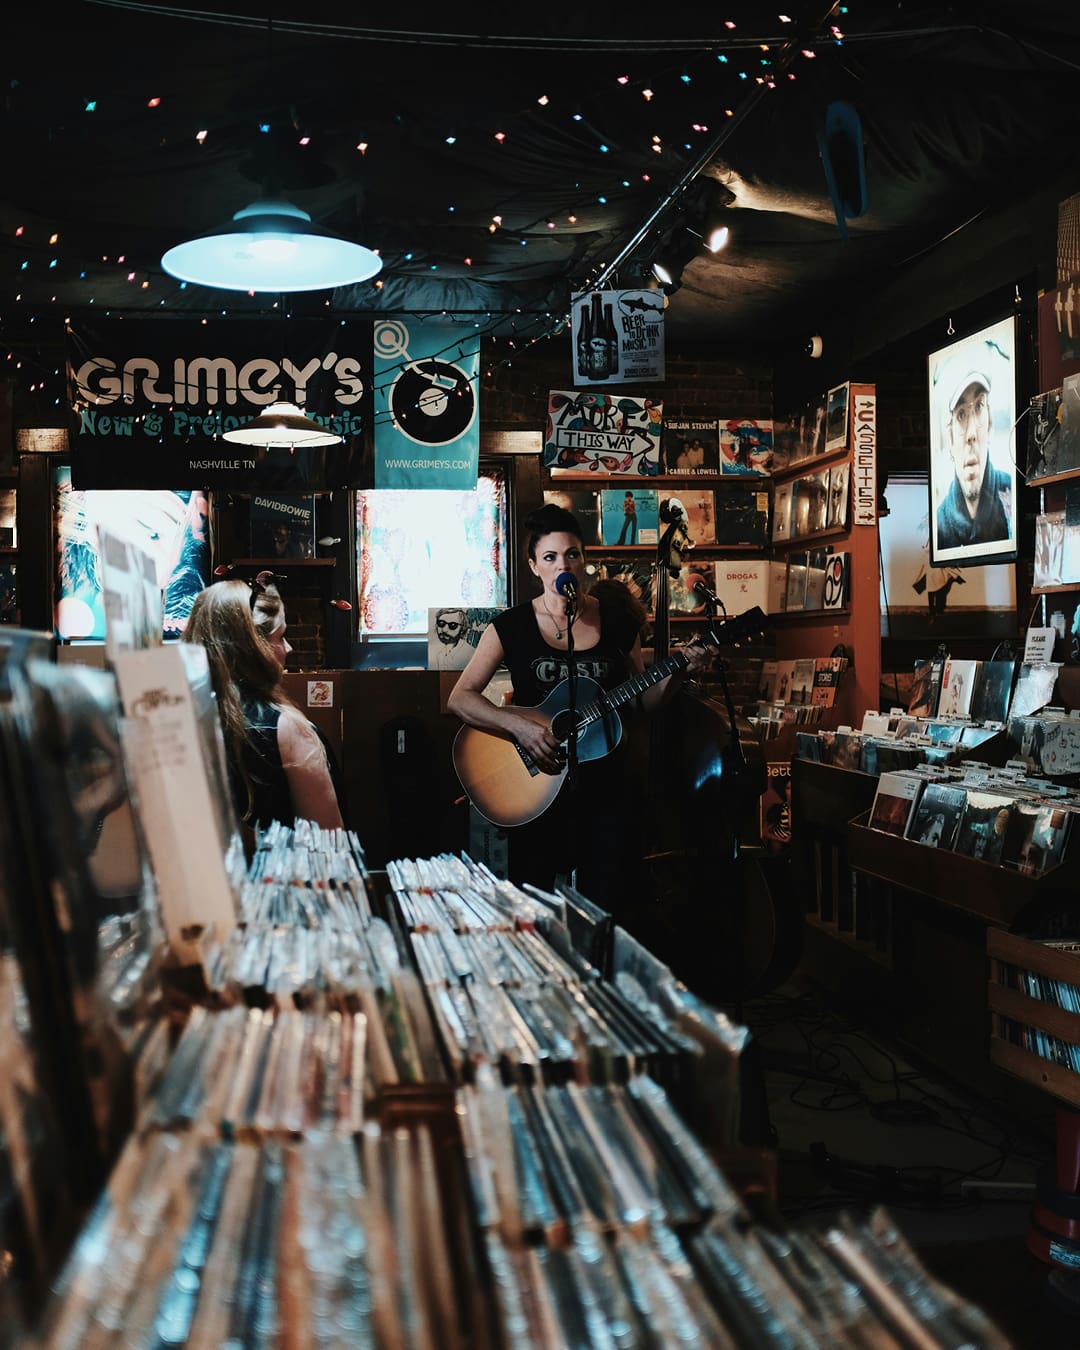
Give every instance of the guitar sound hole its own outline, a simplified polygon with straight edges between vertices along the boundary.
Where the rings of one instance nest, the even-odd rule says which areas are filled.
[[[553,733],[560,742],[566,742],[573,728],[574,719],[566,709],[555,715],[550,726]]]

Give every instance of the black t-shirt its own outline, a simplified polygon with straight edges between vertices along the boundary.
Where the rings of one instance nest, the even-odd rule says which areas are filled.
[[[566,651],[548,645],[541,633],[531,601],[506,610],[492,621],[501,643],[514,690],[514,703],[524,707],[536,707],[569,674]],[[638,627],[634,618],[600,601],[600,639],[593,647],[575,650],[575,667],[577,674],[595,680],[605,691],[614,688],[629,677],[628,657],[638,635]]]

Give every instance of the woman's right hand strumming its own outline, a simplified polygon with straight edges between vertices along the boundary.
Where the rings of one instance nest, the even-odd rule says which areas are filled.
[[[565,758],[559,741],[551,730],[547,716],[535,710],[526,708],[508,708],[504,711],[513,714],[511,734],[515,741],[541,771],[551,774],[558,774],[565,765]]]

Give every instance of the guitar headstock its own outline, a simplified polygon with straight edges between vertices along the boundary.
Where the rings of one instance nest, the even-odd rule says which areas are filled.
[[[681,564],[684,552],[693,547],[690,537],[687,513],[682,503],[675,496],[659,501],[659,518],[666,527],[659,543],[658,554],[661,565],[668,568],[672,576],[677,575],[677,570]]]
[[[726,618],[715,618],[710,624],[708,630],[708,639],[717,646],[734,646],[748,638],[757,636],[768,630],[771,625],[771,619],[758,605],[740,614]]]

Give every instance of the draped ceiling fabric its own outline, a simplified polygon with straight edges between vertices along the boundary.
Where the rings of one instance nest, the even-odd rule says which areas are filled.
[[[162,252],[180,239],[208,231],[274,186],[325,226],[382,251],[383,289],[368,283],[289,301],[297,312],[449,313],[491,333],[532,337],[553,331],[570,299],[620,254],[695,165],[702,169],[612,278],[636,286],[653,251],[672,242],[690,258],[667,314],[669,340],[706,340],[737,349],[765,349],[804,329],[812,305],[840,312],[955,232],[1068,170],[1080,123],[1080,7],[1074,0],[937,4],[851,3],[828,16],[825,3],[789,5],[790,25],[761,4],[685,4],[631,14],[596,5],[417,4],[399,12],[309,0],[301,7],[233,0],[227,13],[131,0],[81,0],[63,7],[12,5],[5,13],[6,83],[2,125],[5,171],[0,189],[0,313],[6,326],[86,310],[248,314],[268,312],[275,298],[183,288],[159,268]],[[863,120],[869,210],[840,239],[814,136],[829,102],[848,99]],[[720,202],[733,239],[724,254],[690,256],[707,205]]]

